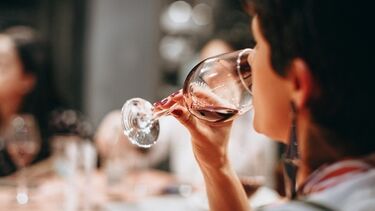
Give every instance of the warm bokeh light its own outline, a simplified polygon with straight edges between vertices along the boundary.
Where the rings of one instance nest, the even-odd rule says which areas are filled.
[[[193,11],[192,20],[193,18],[194,23],[200,26],[202,26],[210,24],[212,21],[212,7],[209,6],[209,5],[202,3],[201,3],[194,6]]]
[[[177,1],[175,2],[174,2],[170,5],[168,10],[168,14],[172,21],[176,22],[177,23],[184,23],[190,20],[192,8],[191,9],[191,5],[184,1]]]

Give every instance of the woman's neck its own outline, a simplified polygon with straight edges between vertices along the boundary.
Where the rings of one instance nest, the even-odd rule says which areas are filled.
[[[337,147],[335,148],[328,144],[327,136],[323,134],[322,130],[315,126],[311,124],[312,123],[307,124],[301,121],[298,125],[300,129],[298,136],[298,141],[300,156],[300,164],[297,179],[297,184],[303,183],[307,178],[310,175],[316,170],[323,165],[330,164],[346,158],[345,154],[340,151]]]

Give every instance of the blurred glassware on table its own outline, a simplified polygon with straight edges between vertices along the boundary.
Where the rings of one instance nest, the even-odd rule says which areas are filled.
[[[65,184],[64,189],[64,205],[66,210],[73,210],[82,209],[86,210],[90,209],[92,202],[91,196],[93,192],[92,186],[93,188],[92,178],[96,170],[97,162],[97,154],[96,149],[92,142],[92,127],[81,112],[70,109],[59,109],[52,112],[50,126],[54,132],[55,135],[51,137],[52,147],[52,156],[54,169],[57,175],[63,179]]]
[[[107,134],[110,138],[109,137],[108,150],[108,155],[102,158],[103,169],[105,174],[106,189],[108,196],[114,199],[121,199],[121,191],[123,191],[121,186],[123,183],[124,176],[127,173],[129,164],[128,165],[129,160],[126,159],[128,153],[124,153],[124,143],[119,141],[120,135],[119,130],[121,129],[117,127],[113,127],[111,133]]]
[[[107,182],[109,185],[119,182],[121,176],[125,170],[125,163],[123,157],[127,143],[121,139],[123,139],[120,132],[120,126],[114,121],[108,121],[114,117],[114,113],[110,113],[99,125],[94,137],[95,143],[97,148],[100,155],[100,166],[106,174],[107,178]],[[118,116],[118,122],[120,119]],[[99,142],[96,140],[102,140]]]
[[[34,118],[31,114],[21,114],[14,117],[6,128],[6,149],[11,158],[18,168],[17,182],[17,192],[16,197],[17,203],[22,204],[27,204],[29,201],[29,197],[27,181],[27,170],[24,168],[29,165],[35,157],[38,152],[40,148],[41,140],[39,129],[36,122]]]
[[[81,154],[74,151],[79,151],[81,143],[91,142],[93,132],[91,124],[87,121],[82,113],[78,111],[70,109],[55,109],[51,114],[49,125],[54,135],[51,137],[52,155],[57,173],[57,174],[61,176],[70,175],[69,171],[72,171],[77,168],[82,164],[77,163],[83,160],[77,157]],[[63,163],[66,162],[70,168],[66,168]]]

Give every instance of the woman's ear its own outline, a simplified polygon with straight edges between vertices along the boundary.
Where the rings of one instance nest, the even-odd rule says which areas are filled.
[[[288,76],[291,82],[291,96],[297,110],[298,110],[306,106],[307,103],[312,96],[312,92],[314,87],[314,79],[309,67],[308,66],[302,59],[295,59],[291,62],[290,67],[289,76]]]
[[[22,80],[23,80],[22,85],[22,89],[24,94],[28,94],[29,93],[34,89],[36,83],[36,79],[37,80],[35,75],[33,74],[27,73],[29,74],[25,74]]]

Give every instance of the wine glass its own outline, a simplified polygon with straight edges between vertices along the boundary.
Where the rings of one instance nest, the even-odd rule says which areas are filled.
[[[7,138],[6,149],[11,158],[19,170],[19,174],[17,178],[17,190],[16,199],[18,204],[27,204],[29,200],[26,175],[25,174],[25,167],[30,164],[39,150],[40,149],[41,139],[38,126],[33,116],[29,114],[22,114],[14,117],[11,121],[7,128]]]
[[[201,120],[209,122],[212,124],[229,121],[251,109],[252,105],[251,99],[252,73],[251,67],[247,60],[250,55],[251,58],[255,52],[251,49],[244,49],[237,51],[223,54],[206,59],[196,65],[190,72],[184,82],[183,89],[184,104],[190,113]],[[133,98],[125,102],[122,108],[122,118],[121,120],[124,133],[132,143],[145,148],[152,146],[156,142],[159,132],[159,125],[158,118],[165,115],[169,115],[172,108],[156,112],[153,112],[153,107],[151,103],[141,98]]]

